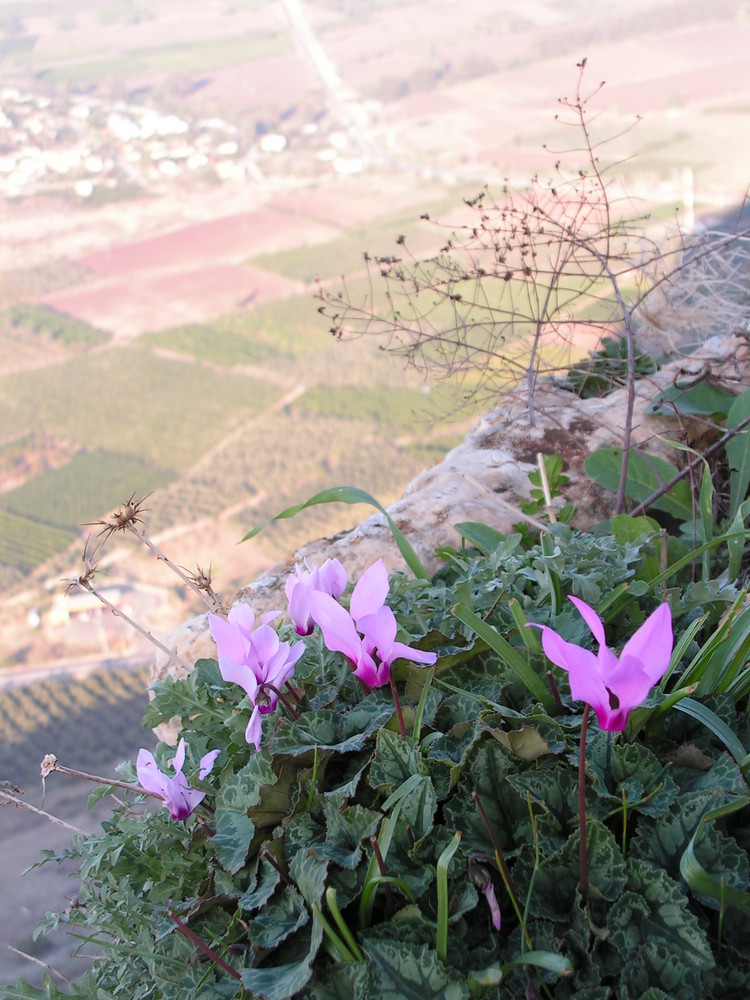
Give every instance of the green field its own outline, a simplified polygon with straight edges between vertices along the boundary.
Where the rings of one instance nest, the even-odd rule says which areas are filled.
[[[57,527],[40,523],[29,517],[20,516],[0,509],[0,564],[15,568],[23,572],[28,572],[40,565],[60,551],[68,547],[76,536],[74,532],[63,530]]]
[[[460,202],[460,197],[454,196],[448,203],[444,200],[407,213],[403,212],[351,230],[346,236],[311,247],[302,247],[254,257],[249,263],[296,280],[311,282],[318,278],[329,279],[365,268],[364,251],[372,257],[384,256],[409,258],[408,252],[419,254],[435,250],[446,233],[418,218],[424,210],[434,217],[439,217],[440,213]],[[402,234],[406,237],[406,250],[396,242]]]
[[[370,389],[352,386],[335,387],[319,385],[307,391],[294,405],[300,412],[329,416],[344,420],[360,420],[381,430],[413,428],[417,423],[425,420],[426,400],[425,394],[416,389],[392,388],[377,386]]]
[[[239,421],[261,411],[276,399],[280,391],[254,379],[160,358],[138,347],[114,347],[109,350],[81,356],[40,369],[24,371],[0,378],[0,427],[7,439],[29,429],[67,440],[73,448],[100,449],[134,456],[157,467],[177,472],[197,459]]]
[[[18,488],[0,494],[0,509],[60,528],[75,530],[85,522],[100,518],[125,501],[134,492],[139,496],[166,485],[171,478],[170,474],[133,456],[100,451],[77,454],[64,466],[34,477]]]
[[[221,317],[209,323],[189,324],[146,336],[140,341],[146,346],[163,348],[187,355],[197,360],[228,368],[246,364],[269,363],[272,367],[291,358],[308,356],[329,345],[322,322],[317,332],[310,326],[316,310],[310,295],[267,304],[246,312],[236,313]]]
[[[106,342],[110,339],[107,333],[43,304],[34,304],[13,305],[6,312],[3,318],[12,328],[29,331],[34,334],[45,336],[68,347],[79,346],[95,346]]]
[[[0,744],[7,750],[25,742],[31,733],[77,716],[85,727],[87,718],[91,719],[97,713],[101,713],[105,721],[112,708],[126,699],[143,696],[145,709],[145,690],[148,680],[147,670],[142,668],[134,670],[94,671],[75,681],[50,679],[27,687],[12,688],[0,692]],[[65,747],[55,746],[55,752],[61,756],[61,762],[71,764],[70,758],[63,757]],[[38,754],[39,759],[46,748],[40,747]],[[153,738],[148,734],[142,737],[147,742]]]
[[[93,83],[120,78],[160,75],[204,73],[279,55],[291,51],[291,44],[286,34],[280,31],[271,37],[213,39],[181,45],[166,45],[131,50],[116,57],[91,59],[79,62],[67,62],[37,70],[37,78],[49,85]]]

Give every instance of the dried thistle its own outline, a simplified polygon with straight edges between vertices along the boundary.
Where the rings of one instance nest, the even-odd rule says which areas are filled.
[[[101,543],[97,544],[90,554],[89,551],[90,535],[86,540],[82,556],[84,570],[79,576],[62,581],[67,583],[65,591],[66,595],[71,593],[80,587],[87,590],[91,590],[91,581],[97,571],[97,553]]]
[[[98,533],[106,536],[105,540],[113,533],[126,530],[138,523],[146,524],[140,514],[148,508],[142,506],[153,493],[150,492],[140,499],[136,499],[136,495],[134,491],[126,502],[121,505],[121,509],[115,511],[109,517],[92,522],[84,523],[91,526],[102,525],[102,530]]]

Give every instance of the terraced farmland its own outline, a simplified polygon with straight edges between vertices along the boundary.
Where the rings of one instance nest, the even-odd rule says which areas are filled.
[[[142,494],[167,484],[171,478],[168,472],[132,456],[103,451],[77,454],[63,467],[35,477],[19,488],[0,494],[0,510],[51,526],[75,532],[81,524],[101,517],[120,504],[133,492]]]
[[[138,347],[115,347],[106,351],[74,358],[43,369],[21,372],[0,379],[0,428],[31,428],[67,440],[80,448],[99,449],[136,456],[155,466],[179,470],[194,461],[226,433],[236,420],[262,411],[278,396],[278,389],[248,377],[209,370],[158,357]]]
[[[77,533],[35,521],[31,518],[18,515],[0,509],[0,569],[4,564],[22,572],[27,572],[40,565],[58,552],[64,549],[74,540]]]

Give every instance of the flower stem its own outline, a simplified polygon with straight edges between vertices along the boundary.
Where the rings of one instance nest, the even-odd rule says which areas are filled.
[[[56,771],[77,778],[90,781],[102,785],[113,786],[156,798],[161,800],[161,796],[138,785],[121,781],[113,778],[108,778],[69,768],[59,764],[54,754],[46,754],[41,763],[41,775],[44,780],[51,772]]]
[[[298,721],[299,715],[289,700],[284,693],[269,682],[265,682],[261,686],[260,690],[267,688],[272,691],[283,704],[293,721]]]
[[[588,870],[586,822],[585,785],[585,771],[586,737],[590,706],[586,704],[582,720],[579,759],[579,780],[578,785],[579,807],[580,849],[580,890],[584,905],[587,901],[588,889]]]
[[[261,853],[278,873],[286,885],[289,886],[295,885],[293,881],[281,865],[272,854],[269,850],[263,850]]]
[[[402,708],[393,677],[391,675],[390,680],[390,686],[396,711],[401,736],[405,738],[406,734]]]
[[[509,870],[493,826],[488,816],[478,793],[474,791],[472,795],[483,822],[488,832],[493,846],[497,865],[523,932],[528,947],[533,950],[533,945],[522,914],[516,890],[511,878]]]
[[[241,974],[222,958],[204,942],[183,922],[169,909],[166,914],[177,926],[180,932],[202,951],[216,964],[235,979],[241,980]]]
[[[565,714],[565,707],[562,701],[558,686],[555,678],[551,670],[547,670],[546,675],[559,715]]]

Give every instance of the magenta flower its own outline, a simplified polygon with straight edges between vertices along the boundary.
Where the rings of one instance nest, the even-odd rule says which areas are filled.
[[[244,689],[253,707],[245,735],[248,743],[260,750],[261,734],[261,715],[274,711],[278,701],[278,692],[293,675],[295,665],[304,652],[305,645],[301,640],[292,646],[280,640],[277,633],[267,622],[278,616],[278,611],[264,615],[259,626],[254,629],[255,617],[249,605],[241,603],[230,609],[228,620],[209,614],[210,629],[217,646],[219,667],[224,681],[235,683]]]
[[[185,750],[184,739],[180,739],[173,762],[175,773],[174,777],[170,777],[159,770],[152,754],[144,748],[139,750],[136,767],[139,783],[144,790],[163,799],[165,805],[169,810],[173,819],[182,820],[188,817],[204,798],[206,793],[190,787],[182,771],[185,758]],[[200,761],[199,779],[204,780],[211,771],[220,750],[216,749],[205,754]]]
[[[312,596],[312,617],[321,629],[328,650],[342,652],[354,668],[353,673],[371,689],[389,683],[392,664],[398,657],[425,664],[435,664],[437,657],[435,653],[414,649],[396,640],[397,624],[393,611],[384,604],[389,590],[388,573],[381,558],[363,574],[352,592],[349,613],[328,594],[318,592]]]
[[[598,655],[584,648],[566,641],[548,626],[538,626],[542,631],[542,646],[548,659],[568,672],[571,694],[575,700],[585,701],[595,710],[600,727],[608,731],[621,731],[625,727],[630,711],[642,703],[651,687],[659,681],[669,666],[673,645],[671,613],[668,603],[661,604],[646,620],[622,649],[619,659],[606,645],[603,623],[594,610],[582,600],[571,596],[570,600],[578,609],[599,645]]]
[[[328,559],[320,566],[310,570],[306,562],[304,571],[299,564],[295,567],[295,573],[287,578],[285,590],[289,606],[289,616],[294,623],[297,633],[301,635],[310,635],[314,628],[311,605],[311,597],[313,593],[319,592],[327,594],[337,600],[346,589],[347,575],[343,566],[338,559]]]

